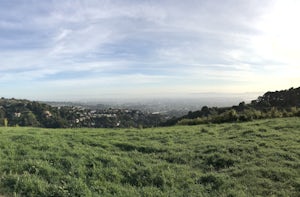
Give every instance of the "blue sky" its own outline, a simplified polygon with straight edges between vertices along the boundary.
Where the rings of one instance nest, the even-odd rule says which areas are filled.
[[[63,0],[0,0],[0,82],[1,96],[43,100],[91,100],[117,98],[134,98],[187,97],[210,92],[237,94],[248,92],[262,92],[300,86],[300,27],[299,18],[300,2],[296,0],[262,0],[185,0]]]

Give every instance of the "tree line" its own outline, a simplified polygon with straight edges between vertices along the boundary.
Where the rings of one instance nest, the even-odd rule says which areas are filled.
[[[218,108],[219,107],[209,107],[205,106],[201,109],[193,112],[191,111],[186,115],[179,118],[173,118],[163,123],[162,122],[162,126],[181,125],[192,125],[208,123],[240,122],[249,121],[258,119],[273,118],[300,116],[300,88],[291,88],[287,90],[284,90],[272,92],[266,92],[263,96],[259,96],[256,100],[251,101],[251,103],[247,104],[244,101],[235,106]]]

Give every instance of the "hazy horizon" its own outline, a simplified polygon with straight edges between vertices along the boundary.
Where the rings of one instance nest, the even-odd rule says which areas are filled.
[[[204,95],[210,97],[216,96],[256,94],[300,86],[300,42],[299,35],[300,31],[299,18],[300,1],[292,0],[241,1],[231,0],[219,1],[189,0],[185,1],[173,0],[158,1],[154,0],[139,1],[135,0],[114,1],[106,0],[89,0],[41,1],[9,0],[0,2],[0,80],[1,96],[8,98],[20,98],[52,101],[113,100],[173,98],[196,98]]]
[[[200,93],[187,95],[173,96],[167,95],[169,96],[163,96],[141,97],[130,96],[124,97],[109,97],[105,96],[103,97],[71,98],[54,98],[56,99],[47,98],[43,99],[31,97],[2,97],[8,99],[23,99],[35,101],[48,102],[60,102],[83,103],[87,103],[100,104],[111,103],[120,104],[133,103],[135,102],[140,103],[163,102],[191,102],[189,101],[197,102],[206,103],[206,101],[211,103],[216,102],[220,102],[228,100],[233,104],[239,104],[236,102],[249,102],[252,100],[256,99],[260,96],[266,92],[257,92],[239,93],[233,94],[227,93],[205,92],[207,93]]]

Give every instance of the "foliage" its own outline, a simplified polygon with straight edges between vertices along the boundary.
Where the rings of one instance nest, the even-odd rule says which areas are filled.
[[[279,107],[283,108],[292,107],[300,107],[300,87],[296,88],[291,88],[287,90],[284,90],[272,92],[268,92],[266,93],[262,96],[258,97],[258,99],[252,101],[252,105],[262,107]]]
[[[44,103],[33,101],[14,99],[10,99],[0,98],[0,125],[8,124],[8,126],[29,126],[36,127],[57,128],[84,127],[107,128],[119,127],[124,128],[137,127],[149,127],[158,126],[164,118],[159,114],[144,113],[138,110],[128,110],[114,109],[100,110],[96,111],[78,107],[70,107],[66,106],[60,107],[53,107]],[[4,122],[5,118],[8,122]]]
[[[274,118],[300,116],[300,86],[299,88],[279,91],[273,92],[268,92],[254,100],[249,104],[242,102],[237,106],[219,108],[215,107],[209,108],[205,106],[199,111],[190,112],[186,115],[182,117],[168,121],[162,124],[162,126],[169,126],[177,124],[182,125],[191,125],[211,123],[237,122],[250,121],[259,119]]]
[[[137,129],[51,129],[15,127],[0,128],[0,195],[11,196],[298,196],[300,189],[300,130],[300,118],[282,118],[280,119],[270,119],[241,123],[210,124],[194,126],[179,126],[159,128]],[[232,120],[236,118],[235,111],[223,115]]]

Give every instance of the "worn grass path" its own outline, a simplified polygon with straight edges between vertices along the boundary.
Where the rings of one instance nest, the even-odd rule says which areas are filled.
[[[179,126],[163,128],[143,129],[73,129],[8,128],[0,128],[0,194],[7,196],[240,196],[299,196],[300,190],[300,118],[287,118],[256,121],[245,123],[191,126]]]

